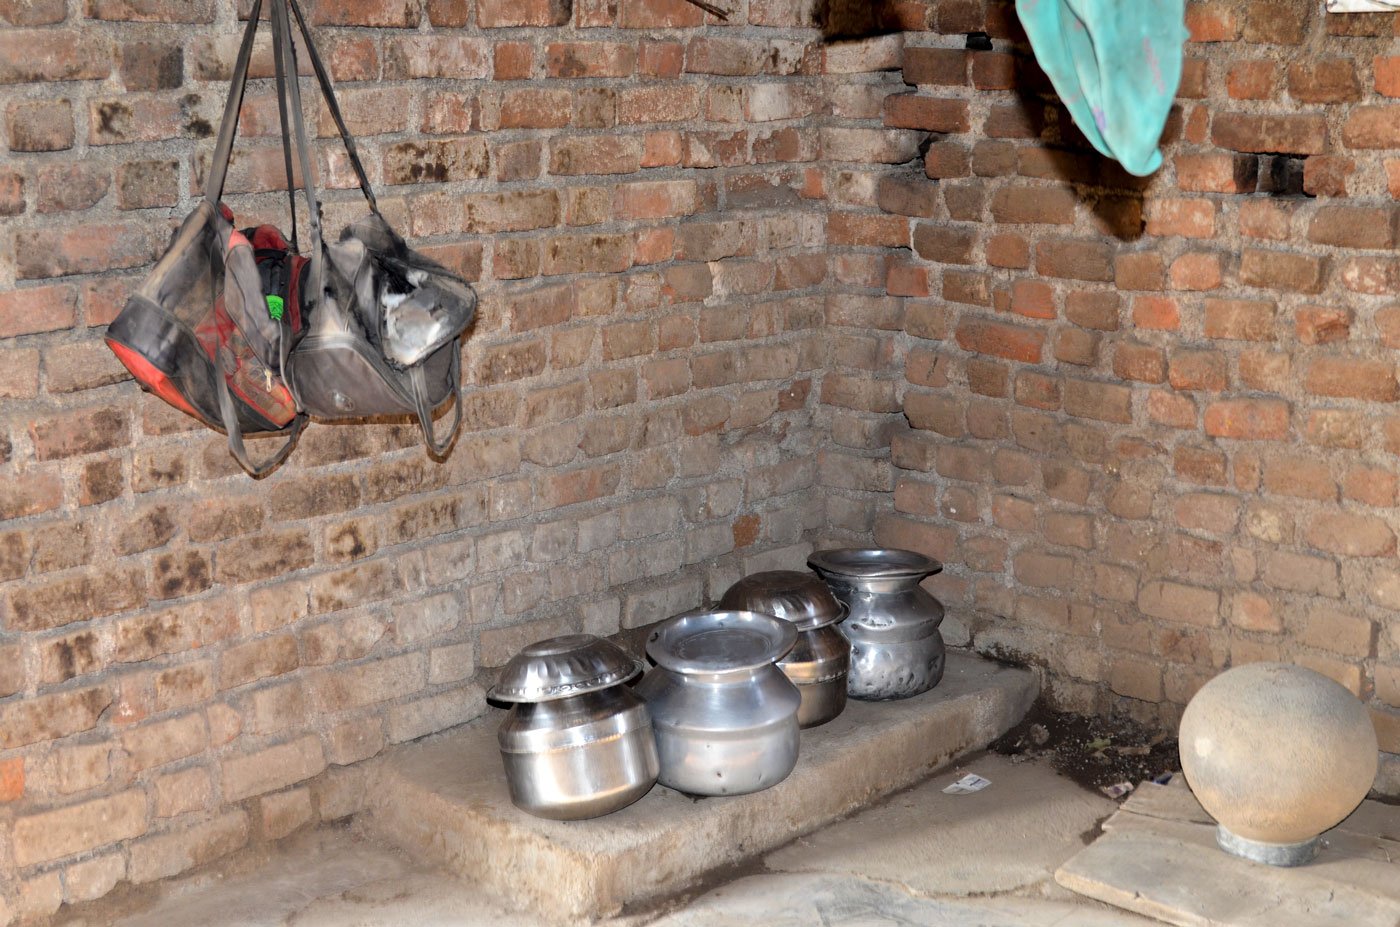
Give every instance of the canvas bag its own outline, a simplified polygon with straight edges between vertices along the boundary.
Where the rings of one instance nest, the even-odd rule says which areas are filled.
[[[106,331],[106,343],[144,388],[210,427],[227,432],[232,453],[254,476],[266,473],[286,457],[307,420],[279,373],[295,338],[295,312],[275,319],[268,314],[255,247],[234,225],[232,215],[220,203],[262,0],[256,0],[240,49],[203,199],[177,230],[164,254]],[[257,466],[249,460],[241,438],[243,434],[282,433],[287,438],[269,461]],[[284,156],[290,166],[290,150],[284,137]]]
[[[315,74],[369,208],[369,214],[346,228],[337,243],[324,244],[318,211],[311,209],[312,248],[310,277],[318,297],[311,309],[306,332],[288,357],[284,370],[287,382],[302,409],[319,418],[332,420],[408,414],[417,417],[429,452],[440,459],[450,447],[461,421],[460,380],[460,337],[475,316],[476,296],[470,285],[447,269],[410,249],[380,213],[354,141],[345,124],[328,75],[297,0],[271,0],[276,51],[287,58],[287,73],[295,73],[288,15],[294,15]],[[316,203],[299,87],[294,79],[284,83],[293,124],[293,148],[299,158],[307,202]],[[432,412],[449,399],[455,408],[444,437],[436,436]]]

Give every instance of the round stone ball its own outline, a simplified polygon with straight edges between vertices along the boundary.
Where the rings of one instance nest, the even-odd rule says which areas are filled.
[[[1372,787],[1378,768],[1378,741],[1365,707],[1345,687],[1318,673],[1295,665],[1257,662],[1228,670],[1204,685],[1185,708],[1179,734],[1182,768],[1191,789],[1204,809],[1232,834],[1260,843],[1288,845],[1307,841],[1339,823],[1357,807]]]

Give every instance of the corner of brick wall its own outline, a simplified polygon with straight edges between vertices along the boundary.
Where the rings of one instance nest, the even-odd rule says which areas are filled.
[[[1396,14],[1324,15],[1317,5],[1222,1],[1189,3],[1185,74],[1163,141],[1167,163],[1151,178],[1132,177],[1091,150],[1037,67],[1009,2],[942,3],[925,28],[906,31],[901,90],[883,100],[885,125],[934,133],[919,169],[893,168],[878,180],[891,252],[885,297],[906,304],[894,354],[903,360],[902,413],[892,432],[893,506],[876,524],[876,539],[922,549],[948,563],[935,589],[967,621],[976,649],[1040,665],[1055,703],[1075,710],[1118,711],[1170,726],[1199,685],[1229,666],[1262,659],[1295,661],[1333,677],[1369,704],[1384,751],[1400,753],[1400,634],[1395,510],[1400,439],[1395,349],[1400,346],[1400,66]],[[992,50],[968,51],[966,33],[988,33]]]
[[[807,0],[750,0],[727,25],[681,0],[303,0],[385,213],[418,247],[477,283],[482,310],[463,352],[467,377],[464,432],[446,464],[427,460],[411,425],[310,426],[288,465],[259,483],[237,471],[222,440],[138,390],[102,343],[102,334],[199,191],[248,0],[0,0],[0,401],[0,885],[0,924],[44,918],[61,904],[97,899],[122,882],[146,883],[359,809],[369,762],[388,747],[477,717],[490,672],[527,641],[570,630],[621,633],[716,597],[745,571],[801,565],[836,511],[842,537],[867,536],[888,483],[885,426],[898,418],[897,302],[882,294],[886,242],[857,230],[886,222],[871,196],[881,162],[911,160],[924,133],[880,126],[879,97],[898,76],[900,35],[824,46]],[[286,222],[268,40],[259,39],[226,197],[242,223]],[[325,111],[312,121],[330,232],[363,209]],[[841,256],[830,251],[828,205],[835,196],[856,226],[836,224]]]

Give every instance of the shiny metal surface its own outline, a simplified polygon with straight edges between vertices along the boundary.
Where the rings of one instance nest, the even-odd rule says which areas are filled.
[[[847,699],[847,679],[851,656],[851,645],[835,626],[829,625],[801,632],[795,647],[776,665],[798,689],[801,699],[798,714],[798,725],[804,729],[818,726],[835,718],[844,710]]]
[[[791,650],[797,640],[797,631],[793,626],[770,615],[738,611],[691,611],[674,617],[661,624],[648,638],[645,651],[657,664],[675,672],[688,675],[726,673],[759,668],[774,662]]]
[[[488,695],[495,700],[509,702],[539,702],[569,697],[604,689],[629,680],[642,671],[643,665],[613,643],[590,634],[576,634],[552,638],[528,645],[507,663]]]
[[[646,650],[660,664],[646,675],[636,689],[651,710],[660,764],[659,782],[672,788],[696,795],[734,795],[763,790],[785,779],[797,762],[799,742],[798,710],[802,700],[797,688],[772,661],[791,650],[799,635],[791,625],[770,616],[741,612],[677,615],[653,631]]]
[[[659,760],[649,709],[627,686],[615,685],[607,689],[561,699],[513,705],[497,733],[511,799],[518,808],[536,816],[560,820],[574,820],[600,816],[629,805],[647,793],[658,778]]]
[[[720,599],[718,607],[723,610],[746,611],[775,616],[792,624],[801,632],[829,626],[842,620],[846,614],[845,606],[836,599],[823,581],[812,573],[789,570],[755,572],[733,584]]]
[[[877,700],[905,698],[930,690],[942,679],[947,654],[938,627],[945,613],[942,604],[919,585],[922,579],[943,569],[941,563],[916,552],[893,549],[841,549],[815,552],[808,562],[851,612],[839,629],[851,643],[850,668],[847,679],[847,694],[856,699]]]

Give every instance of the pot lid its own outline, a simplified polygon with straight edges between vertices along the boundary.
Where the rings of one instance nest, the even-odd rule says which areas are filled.
[[[864,548],[842,548],[817,551],[809,557],[808,562],[811,567],[821,573],[870,579],[887,578],[922,577],[942,571],[942,565],[939,561],[914,551],[902,549]]]
[[[745,611],[686,612],[669,619],[652,632],[646,646],[647,653],[660,666],[680,674],[717,674],[758,668],[777,661],[795,645],[798,632],[792,624],[769,615]]]
[[[527,645],[502,668],[497,684],[487,693],[492,699],[508,702],[543,702],[599,690],[625,682],[641,672],[643,665],[613,643],[589,634],[576,634],[552,638]]]
[[[745,611],[774,616],[790,623],[799,631],[808,631],[834,624],[845,618],[846,608],[831,592],[828,586],[813,573],[788,570],[774,570],[751,574],[732,585],[720,600],[719,608],[724,610]]]

